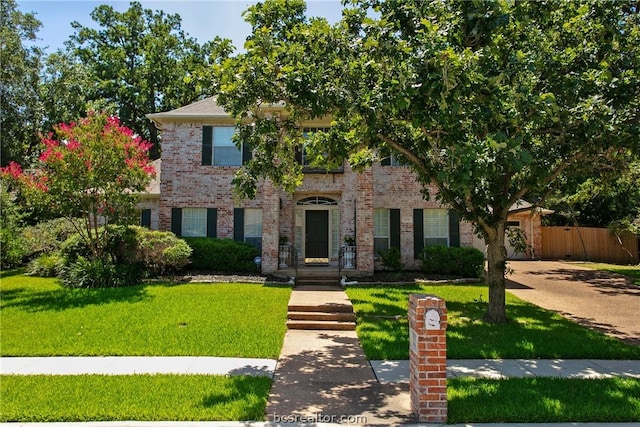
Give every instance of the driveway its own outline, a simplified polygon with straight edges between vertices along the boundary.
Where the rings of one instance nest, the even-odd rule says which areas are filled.
[[[554,261],[520,261],[512,260],[507,264],[515,272],[508,276],[507,290],[520,298],[539,306],[556,312],[580,324],[620,339],[631,344],[640,345],[640,288],[621,276],[580,267],[579,264]]]

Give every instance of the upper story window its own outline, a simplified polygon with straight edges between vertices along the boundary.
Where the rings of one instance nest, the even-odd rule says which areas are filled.
[[[343,172],[342,166],[337,168],[328,170],[321,167],[319,168],[312,165],[313,159],[309,156],[305,146],[297,153],[297,161],[303,166],[306,173],[313,173],[317,172],[322,173],[339,173]],[[316,132],[327,132],[331,129],[328,127],[308,127],[303,129],[303,135],[305,139],[310,135]]]
[[[392,154],[392,155],[381,160],[381,165],[384,166],[409,166],[409,164],[405,162],[400,161],[397,157],[397,156]]]
[[[232,139],[235,132],[235,127],[231,126],[203,126],[202,143],[202,165],[227,166],[240,166],[250,158],[250,151],[244,143],[241,150],[238,148]]]

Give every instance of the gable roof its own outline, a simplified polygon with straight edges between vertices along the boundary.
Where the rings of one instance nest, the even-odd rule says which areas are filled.
[[[217,104],[216,97],[210,97],[205,99],[167,112],[151,113],[146,115],[146,117],[155,122],[161,123],[164,121],[178,119],[199,119],[222,118],[229,118],[230,116],[223,108]]]

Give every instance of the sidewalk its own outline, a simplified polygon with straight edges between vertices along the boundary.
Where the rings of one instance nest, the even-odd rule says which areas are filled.
[[[277,361],[272,359],[229,358],[215,357],[130,357],[109,356],[105,357],[0,357],[0,375],[81,375],[85,374],[104,375],[165,374],[202,375],[245,375],[274,377]],[[448,378],[459,377],[478,377],[496,379],[511,377],[526,377],[537,376],[575,378],[604,378],[617,377],[640,378],[640,360],[582,360],[540,359],[534,360],[467,359],[463,360],[447,360],[447,374]],[[363,369],[367,374],[372,373],[367,379],[385,384],[400,383],[408,383],[409,373],[409,360],[373,360],[365,363]],[[312,354],[320,355],[322,350],[318,346],[320,341],[315,344],[315,351],[310,345],[311,341],[328,339],[336,332],[327,331],[315,337],[304,331],[289,331],[289,341],[297,341]],[[339,372],[334,372],[336,378],[344,377],[348,359],[343,359],[338,366]],[[316,368],[319,372],[316,379],[328,376],[331,371],[317,369],[318,360],[310,359],[316,362]],[[343,344],[358,339],[345,333],[337,333],[343,335]]]

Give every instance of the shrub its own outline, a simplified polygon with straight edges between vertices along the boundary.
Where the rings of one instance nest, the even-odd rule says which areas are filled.
[[[392,271],[402,271],[403,267],[400,250],[396,247],[391,247],[386,250],[382,250],[378,251],[378,255],[379,255],[384,266],[388,269]]]
[[[422,264],[422,268],[425,273],[448,275],[454,275],[466,277],[480,277],[484,268],[484,253],[474,248],[456,247],[432,246],[424,248],[421,256]]]
[[[16,196],[7,190],[7,184],[3,179],[0,183],[0,268],[5,269],[16,267],[22,264],[27,252],[26,244],[20,233],[20,229],[24,216],[16,200]]]
[[[71,221],[65,218],[57,218],[41,222],[35,225],[26,227],[21,231],[21,237],[25,240],[27,247],[27,257],[33,257],[45,253],[51,253],[60,250],[61,246],[69,237],[77,232]]]
[[[256,267],[253,261],[255,257],[260,255],[257,248],[246,243],[238,242],[228,239],[218,239],[202,237],[196,238],[185,238],[185,240],[192,249],[191,262],[190,269],[207,270],[221,272],[256,272]]]
[[[159,275],[179,270],[189,264],[189,260],[192,250],[187,243],[170,232],[155,231],[136,226],[131,228],[136,231],[136,260],[142,264],[150,275]]]
[[[42,254],[29,263],[26,274],[41,277],[54,277],[58,276],[60,271],[64,265],[64,258],[59,252],[49,253]]]
[[[100,259],[90,260],[80,256],[76,260],[65,265],[60,272],[60,278],[64,287],[75,288],[99,288],[120,287],[132,285],[139,283],[142,275],[142,270],[138,264],[125,264],[115,265],[109,262]]]

